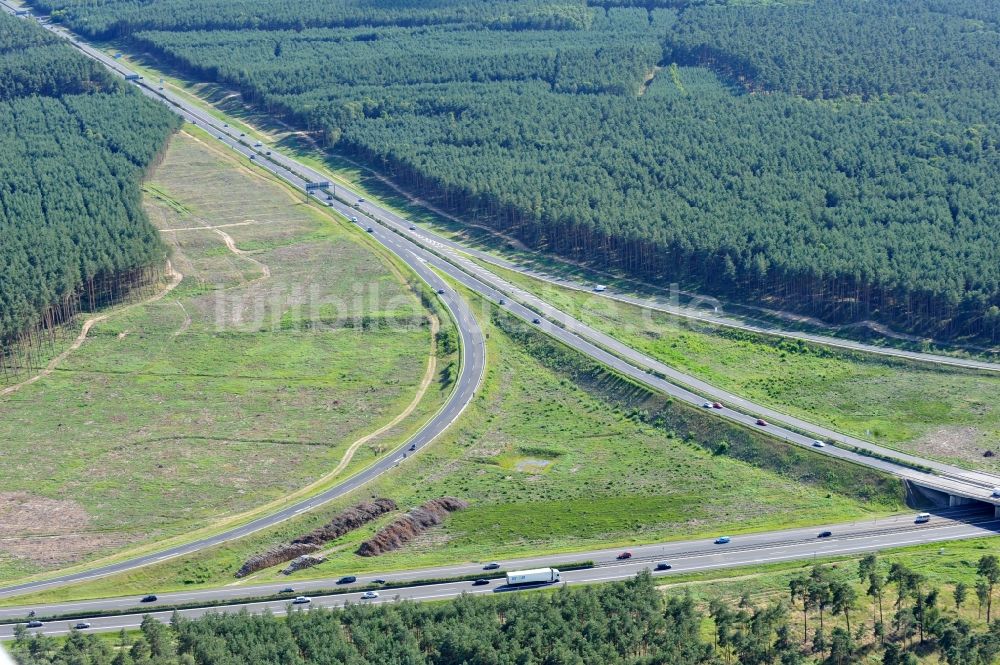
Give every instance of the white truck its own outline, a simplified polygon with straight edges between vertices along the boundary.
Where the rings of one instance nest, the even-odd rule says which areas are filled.
[[[508,572],[506,578],[506,582],[508,586],[524,585],[529,584],[548,584],[555,583],[560,581],[560,571],[552,568],[535,569]]]

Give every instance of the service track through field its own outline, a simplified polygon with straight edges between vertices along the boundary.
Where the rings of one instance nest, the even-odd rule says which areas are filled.
[[[425,376],[432,347],[430,315],[393,268],[280,185],[242,167],[231,156],[209,148],[206,137],[184,132],[174,137],[164,159],[145,185],[145,208],[173,252],[171,261],[185,279],[172,293],[157,302],[116,313],[94,326],[81,348],[68,356],[53,375],[0,400],[0,510],[11,517],[0,524],[0,579],[16,579],[32,572],[65,567],[118,549],[179,534],[286,496],[336,468],[353,442],[389,422],[412,402]],[[410,417],[355,451],[344,473],[369,462],[442,402],[446,392],[434,382]]]

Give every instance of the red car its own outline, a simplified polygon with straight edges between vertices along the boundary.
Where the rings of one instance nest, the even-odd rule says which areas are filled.
[[[712,404],[712,408],[717,409],[722,409],[723,407],[723,405],[719,402],[715,402]]]
[[[621,560],[630,559],[632,556],[632,552],[628,551],[625,551],[618,555],[616,559]]]
[[[759,426],[765,427],[769,424],[764,420],[759,418],[756,420],[756,424]]]

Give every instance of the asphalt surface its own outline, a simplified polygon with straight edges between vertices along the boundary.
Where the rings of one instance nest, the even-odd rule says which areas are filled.
[[[850,555],[912,544],[940,542],[996,534],[1000,527],[1000,519],[967,510],[951,510],[935,514],[927,524],[915,524],[913,514],[880,520],[731,537],[729,544],[717,544],[709,539],[630,547],[631,559],[618,561],[622,549],[607,549],[592,552],[502,561],[502,571],[551,566],[588,559],[594,561],[596,567],[562,573],[562,581],[569,584],[595,583],[629,578],[646,569],[658,577],[746,565],[756,565],[839,555]],[[336,607],[348,602],[384,603],[404,599],[419,601],[451,598],[465,593],[486,594],[513,591],[498,578],[486,586],[474,586],[468,581],[383,589],[378,599],[362,600],[360,590],[334,595],[316,595],[312,590],[336,588],[336,579],[329,579],[161,594],[154,603],[141,603],[138,596],[0,609],[0,621],[23,620],[31,609],[40,617],[83,612],[81,619],[47,621],[37,630],[49,635],[65,634],[78,620],[91,623],[90,633],[137,627],[146,612],[167,623],[173,612],[156,608],[171,604],[214,601],[233,601],[221,607],[180,610],[181,617],[195,618],[209,612],[268,611],[280,615],[287,611],[294,594],[312,598],[307,607]],[[482,564],[471,564],[392,574],[359,576],[357,582],[344,588],[368,584],[378,576],[391,584],[408,580],[476,574],[483,571]],[[295,589],[286,600],[241,603],[238,599],[277,593],[288,585]],[[116,611],[129,613],[107,617],[87,616],[85,612]],[[0,625],[0,640],[12,636],[14,624]],[[672,566],[669,571],[654,571],[660,561]],[[817,535],[826,529],[832,536],[821,538]]]
[[[697,406],[707,399],[724,402],[723,409],[706,409],[713,414],[755,429],[758,416],[784,423],[788,428],[771,423],[765,429],[770,435],[824,454],[846,459],[940,491],[998,504],[989,495],[993,486],[1000,485],[999,477],[905,455],[834,432],[755,404],[676,371],[587,326],[473,263],[460,253],[469,250],[411,227],[408,221],[370,202],[361,201],[352,190],[336,185],[337,200],[326,201],[326,192],[316,192],[317,199],[348,217],[356,216],[372,237],[400,257],[434,289],[445,291],[439,296],[458,322],[462,340],[463,364],[455,392],[443,410],[414,437],[379,462],[325,492],[278,512],[215,536],[134,559],[75,574],[0,589],[2,598],[129,570],[190,553],[263,529],[352,491],[405,460],[402,455],[412,442],[419,450],[445,429],[468,404],[481,378],[484,364],[483,336],[469,308],[428,266],[434,267],[493,302],[506,300],[505,309],[528,322],[538,319],[539,328],[573,348],[650,387]],[[326,179],[323,175],[277,152],[267,155],[268,147],[253,148],[253,140],[167,90],[160,90],[156,82],[140,81],[136,85],[145,95],[167,104],[185,119],[211,132],[220,141],[298,188]],[[931,474],[834,446],[813,447],[816,436],[935,468]],[[130,72],[119,62],[51,26],[85,53],[123,75]],[[953,526],[949,538],[983,532],[978,526]],[[589,556],[577,553],[572,559]],[[794,430],[810,432],[809,437]]]

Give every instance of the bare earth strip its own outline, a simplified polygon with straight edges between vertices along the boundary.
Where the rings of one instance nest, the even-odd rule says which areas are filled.
[[[160,300],[177,287],[183,279],[183,275],[174,269],[171,263],[167,260],[166,269],[167,275],[171,277],[171,281],[166,285],[164,289],[146,300],[131,304],[125,307],[93,317],[86,320],[78,336],[68,348],[50,361],[46,368],[36,375],[22,382],[10,386],[0,390],[0,397],[11,394],[26,386],[30,385],[51,374],[59,364],[65,360],[70,354],[81,347],[93,326],[115,315],[128,311],[136,306],[151,304]]]

